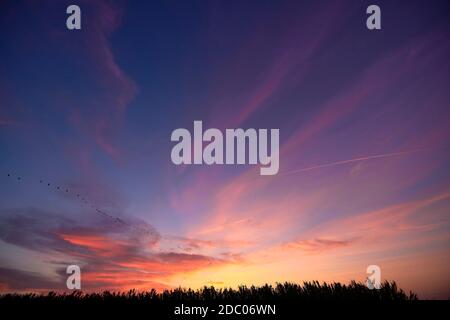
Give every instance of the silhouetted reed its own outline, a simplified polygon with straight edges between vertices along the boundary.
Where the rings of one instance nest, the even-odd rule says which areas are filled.
[[[114,304],[121,303],[152,304],[184,302],[235,302],[264,301],[268,302],[323,301],[402,301],[417,300],[416,294],[412,293],[406,294],[402,289],[398,288],[395,282],[384,282],[379,290],[369,290],[365,284],[352,281],[350,284],[328,283],[312,282],[305,282],[301,285],[293,283],[279,283],[274,286],[268,284],[261,286],[241,286],[236,289],[224,288],[204,287],[198,290],[179,288],[158,292],[153,289],[146,291],[131,290],[126,292],[114,292],[106,291],[99,293],[84,293],[80,291],[74,291],[70,293],[62,293],[50,292],[46,294],[22,293],[4,294],[0,295],[0,302],[6,303],[11,302],[32,302],[43,303],[47,302],[66,303],[73,303],[84,302],[95,303],[102,302]]]

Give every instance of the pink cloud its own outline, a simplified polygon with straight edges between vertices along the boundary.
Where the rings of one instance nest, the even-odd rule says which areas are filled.
[[[308,253],[315,253],[313,254],[321,253],[325,251],[331,250],[348,246],[350,245],[352,241],[346,240],[339,240],[323,239],[317,238],[319,239],[303,240],[297,240],[284,244],[283,247],[290,249],[296,249],[304,251]]]
[[[231,99],[227,96],[220,100],[220,98],[224,83],[236,81],[236,75],[241,72],[242,65],[245,65],[249,54],[253,55],[258,46],[267,42],[262,32],[260,37],[255,37],[255,32],[248,41],[248,45],[240,49],[233,59],[232,67],[227,66],[227,70],[221,70],[221,86],[215,90],[219,101],[212,101],[213,105],[217,105],[214,112],[228,104],[233,105],[237,111],[233,116],[219,111],[219,117],[212,119],[218,122],[214,127],[223,127],[227,128],[238,127],[256,112],[267,106],[268,102],[286,89],[286,84],[293,76],[296,82],[302,82],[312,66],[310,62],[324,45],[328,39],[336,34],[338,27],[345,19],[346,14],[337,14],[340,5],[337,1],[316,11],[299,22],[297,16],[291,17],[294,21],[289,29],[285,30],[277,45],[277,49],[264,69],[260,72],[261,76],[254,85],[243,84],[248,87],[244,94]]]
[[[438,227],[441,213],[436,212],[433,216],[430,212],[422,222],[414,215],[433,205],[447,201],[450,197],[450,192],[448,191],[421,199],[393,205],[380,209],[359,214],[355,214],[350,217],[344,218],[337,218],[328,222],[319,225],[305,233],[305,237],[335,238],[358,239],[363,243],[366,249],[368,243],[374,244],[380,241],[388,242],[405,234],[410,235],[423,232],[430,231]]]
[[[13,209],[3,212],[0,221],[1,237],[6,243],[15,245],[39,253],[43,263],[48,264],[48,269],[57,271],[58,266],[76,263],[82,268],[83,280],[83,290],[88,291],[103,289],[114,290],[126,290],[130,289],[147,290],[152,288],[161,289],[169,288],[165,281],[171,277],[181,275],[186,277],[189,273],[209,268],[233,264],[237,262],[236,256],[196,254],[179,247],[177,251],[166,250],[160,246],[160,236],[153,228],[149,233],[140,233],[133,229],[113,224],[104,224],[96,228],[81,225],[76,222],[58,215],[51,214],[35,209]],[[64,276],[56,275],[52,278],[39,273],[21,272],[17,269],[8,270],[0,267],[0,282],[5,290],[12,290],[16,291],[57,290],[64,289],[65,280]],[[176,240],[191,246],[208,246],[213,243],[193,239],[177,238]],[[24,284],[20,279],[29,279],[28,283]]]

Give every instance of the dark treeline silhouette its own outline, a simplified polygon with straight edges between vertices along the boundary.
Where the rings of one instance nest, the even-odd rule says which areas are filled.
[[[289,283],[280,283],[275,285],[251,286],[241,286],[236,289],[207,287],[195,290],[180,288],[158,292],[154,289],[146,291],[109,292],[86,293],[79,291],[64,293],[50,292],[45,294],[27,293],[0,294],[0,315],[8,310],[16,315],[22,313],[40,315],[47,319],[54,317],[60,319],[67,316],[88,319],[98,315],[100,319],[115,318],[131,319],[143,316],[147,319],[169,319],[173,320],[196,319],[260,319],[274,320],[310,318],[337,317],[348,318],[352,316],[359,319],[363,316],[379,317],[387,314],[395,316],[397,314],[403,318],[420,314],[429,314],[430,308],[423,304],[414,293],[407,294],[393,282],[384,282],[379,290],[369,290],[364,283],[352,282],[348,284],[334,283],[330,284],[313,281],[301,284]],[[243,310],[244,305],[249,311],[251,306],[270,306],[277,312],[273,314],[219,314],[219,310],[225,310],[229,307],[242,307],[237,310]],[[176,311],[185,308],[197,308],[200,307],[209,309],[206,316],[181,314]],[[447,307],[432,306],[431,311]]]
[[[180,288],[158,292],[156,290],[142,291],[131,290],[126,292],[114,292],[106,291],[99,293],[84,293],[80,291],[74,291],[70,293],[62,293],[50,292],[46,294],[27,293],[23,294],[19,293],[6,294],[0,295],[0,302],[5,303],[12,302],[60,302],[64,303],[95,302],[105,302],[115,303],[128,302],[142,304],[168,302],[244,302],[264,301],[269,302],[313,300],[348,301],[356,300],[367,301],[402,301],[417,300],[417,295],[411,292],[407,294],[393,282],[384,282],[380,289],[369,290],[365,284],[352,281],[349,285],[337,283],[330,284],[314,282],[305,282],[301,285],[293,283],[279,283],[274,286],[268,284],[261,286],[241,286],[236,289],[229,288],[219,289],[212,287],[205,287],[196,290]]]

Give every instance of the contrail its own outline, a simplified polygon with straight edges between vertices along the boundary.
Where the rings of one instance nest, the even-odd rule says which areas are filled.
[[[416,149],[418,150],[404,151],[391,153],[381,154],[369,156],[361,157],[350,159],[327,163],[319,165],[316,165],[304,168],[291,171],[285,172],[279,175],[281,175],[294,174],[307,171],[318,169],[322,168],[335,166],[362,161],[376,159],[381,158],[385,158],[398,156],[415,153],[421,151],[425,150],[423,149]]]

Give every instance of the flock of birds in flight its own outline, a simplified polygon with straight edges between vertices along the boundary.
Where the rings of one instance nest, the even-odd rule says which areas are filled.
[[[92,209],[98,214],[109,219],[111,219],[114,223],[119,224],[143,232],[150,234],[150,230],[142,226],[138,226],[131,224],[116,216],[110,214],[99,208],[91,201],[90,201],[84,196],[79,193],[72,192],[69,188],[65,188],[58,185],[56,185],[56,190],[70,194],[75,194],[75,199],[90,207]],[[15,176],[9,172],[7,175],[10,179],[16,177],[17,181],[23,181],[22,176]],[[47,185],[47,187],[51,187],[53,183],[40,179],[39,183],[43,185]]]

